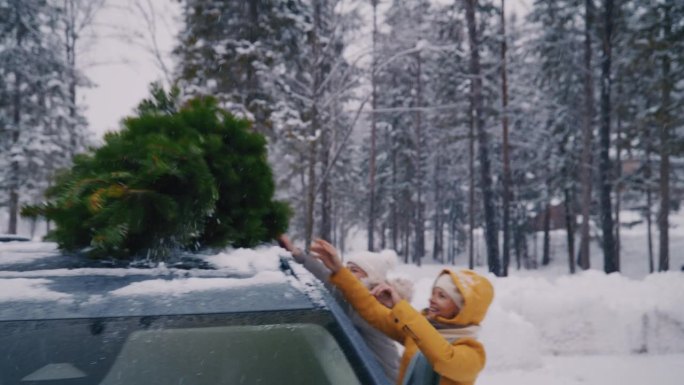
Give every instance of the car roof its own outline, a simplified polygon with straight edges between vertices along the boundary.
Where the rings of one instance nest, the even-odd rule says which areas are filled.
[[[0,321],[47,319],[224,313],[276,311],[326,308],[321,286],[307,271],[296,264],[290,264],[286,253],[278,247],[266,246],[255,249],[227,250],[202,254],[182,255],[166,263],[139,261],[134,263],[109,260],[92,260],[83,256],[61,253],[52,242],[4,242],[0,248]]]

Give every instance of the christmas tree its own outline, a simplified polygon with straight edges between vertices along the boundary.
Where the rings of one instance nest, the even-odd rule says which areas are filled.
[[[216,100],[210,97],[197,97],[179,108],[179,92],[175,88],[168,94],[158,86],[152,86],[152,97],[139,105],[137,116],[126,118],[122,131],[105,134],[103,146],[75,157],[73,167],[59,175],[54,186],[47,191],[47,203],[39,207],[24,207],[24,215],[42,215],[56,224],[56,228],[48,234],[48,238],[57,242],[62,250],[85,251],[91,256],[125,258],[148,256],[158,259],[166,258],[172,251],[225,246],[251,247],[286,231],[289,209],[286,204],[273,200],[274,184],[271,170],[266,159],[266,142],[262,136],[251,131],[249,122],[235,117],[218,107]]]

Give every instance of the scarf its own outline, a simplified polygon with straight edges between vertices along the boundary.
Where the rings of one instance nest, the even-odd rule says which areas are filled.
[[[455,327],[452,325],[443,324],[432,321],[430,321],[431,324],[440,334],[444,338],[451,343],[456,340],[462,338],[470,338],[477,339],[477,337],[481,328],[479,325],[473,325],[462,327]]]
[[[421,351],[417,351],[412,358],[407,369],[402,385],[438,385],[440,380],[440,376],[432,367],[427,359]],[[477,324],[464,327],[453,327],[453,326],[430,321],[433,326],[445,339],[451,343],[460,338],[476,338],[480,328]]]

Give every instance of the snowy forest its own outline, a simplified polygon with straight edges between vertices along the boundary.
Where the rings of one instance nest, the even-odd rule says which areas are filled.
[[[361,233],[372,251],[391,247],[408,263],[475,263],[475,233],[483,233],[488,271],[506,277],[512,269],[533,269],[550,262],[550,231],[564,230],[568,273],[590,268],[600,258],[607,273],[621,271],[621,229],[638,224],[645,225],[650,272],[680,269],[670,265],[670,216],[679,210],[684,194],[684,3],[676,0],[533,0],[522,13],[513,11],[500,0],[253,0],[231,1],[181,0],[172,67],[163,68],[166,81],[179,87],[183,98],[214,95],[223,107],[252,121],[252,129],[266,137],[279,199],[288,202],[292,210],[289,233],[307,246],[315,236],[330,240],[343,250],[351,235]],[[8,213],[0,231],[17,234],[23,205],[40,203],[58,170],[70,166],[71,158],[92,144],[77,92],[91,83],[80,69],[78,43],[98,11],[116,5],[116,0],[0,0],[0,211]],[[532,235],[541,234],[541,257],[531,258]],[[590,244],[597,245],[601,253],[590,253]]]

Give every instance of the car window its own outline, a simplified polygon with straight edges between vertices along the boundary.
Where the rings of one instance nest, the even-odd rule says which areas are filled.
[[[359,384],[365,375],[358,372],[359,358],[354,356],[328,311],[295,311],[196,315],[47,320],[0,321],[0,384],[74,385],[89,384],[111,385],[116,384],[217,384]]]
[[[328,332],[319,325],[307,324],[282,324],[280,325],[234,326],[205,328],[139,331],[130,335],[101,385],[137,384],[162,385],[176,383],[201,384],[281,384],[285,383],[302,384],[360,384],[339,346]]]

